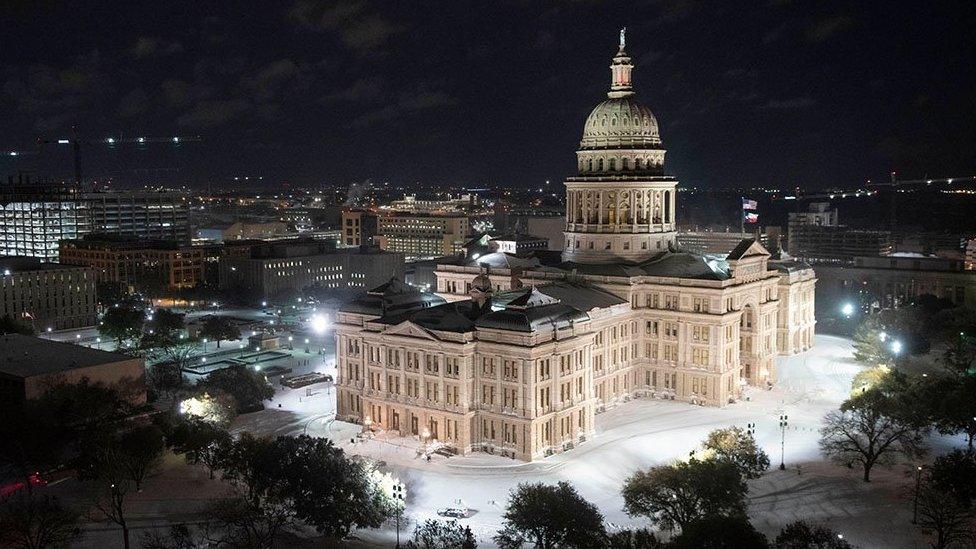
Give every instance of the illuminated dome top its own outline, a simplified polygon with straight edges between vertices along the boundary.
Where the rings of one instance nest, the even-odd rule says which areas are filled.
[[[657,120],[650,110],[634,98],[631,76],[633,65],[630,58],[624,50],[624,31],[621,32],[619,49],[611,64],[612,83],[607,99],[596,106],[587,118],[580,146],[580,150],[607,149],[662,149]]]

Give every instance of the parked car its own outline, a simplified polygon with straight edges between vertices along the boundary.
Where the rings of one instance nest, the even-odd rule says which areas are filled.
[[[451,507],[449,508],[438,509],[437,514],[442,517],[459,518],[467,518],[469,510],[455,507]]]

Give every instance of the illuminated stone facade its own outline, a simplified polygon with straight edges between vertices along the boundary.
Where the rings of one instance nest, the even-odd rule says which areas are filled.
[[[598,106],[588,120],[580,153],[580,175],[567,181],[566,248],[561,252],[538,251],[518,256],[501,252],[469,257],[437,266],[437,296],[392,281],[343,307],[336,318],[338,417],[373,429],[443,443],[459,452],[486,451],[528,461],[575,447],[593,436],[595,413],[635,398],[663,398],[710,406],[724,406],[739,399],[743,385],[769,386],[776,381],[774,357],[810,349],[813,332],[813,270],[798,262],[772,262],[766,249],[752,240],[743,240],[724,258],[677,250],[674,238],[674,179],[663,175],[663,149],[651,111],[633,102],[629,60],[622,45],[611,67],[613,78],[610,99],[628,100],[626,124],[622,106]]]

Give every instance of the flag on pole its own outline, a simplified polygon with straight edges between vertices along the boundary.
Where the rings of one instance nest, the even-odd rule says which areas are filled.
[[[746,213],[745,216],[745,221],[748,223],[757,223],[759,218],[759,215],[755,213]]]
[[[742,210],[756,210],[758,205],[756,201],[744,198],[742,198]]]

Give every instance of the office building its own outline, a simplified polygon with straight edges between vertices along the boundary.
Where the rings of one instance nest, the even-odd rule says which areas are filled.
[[[894,253],[887,257],[856,257],[851,265],[817,265],[817,301],[824,305],[825,315],[836,314],[844,302],[858,304],[866,310],[898,307],[913,303],[921,295],[935,296],[955,305],[976,308],[976,271],[965,269],[965,260],[909,253]]]
[[[343,246],[347,247],[372,245],[374,238],[377,233],[377,215],[375,211],[355,208],[351,208],[342,210],[341,221],[342,238],[341,242]]]
[[[335,290],[364,290],[396,278],[402,280],[404,275],[404,255],[363,247],[337,250],[326,242],[307,240],[254,243],[241,247],[245,253],[237,253],[223,257],[220,262],[219,286],[221,290],[236,292],[241,295],[253,298],[267,299],[298,292],[310,287]]]
[[[100,384],[117,390],[121,396],[137,406],[146,402],[144,358],[99,350],[69,343],[16,334],[0,335],[0,398],[7,402],[19,402],[40,397],[53,385],[75,384],[85,381],[91,384]]]
[[[97,305],[94,271],[85,267],[65,266],[53,263],[44,263],[35,258],[19,257],[0,257],[0,317],[9,316],[16,321],[31,327],[37,332],[78,328],[97,324]]]
[[[174,240],[187,243],[188,235],[187,209],[183,195],[175,192],[129,191],[82,192],[61,184],[40,183],[32,185],[0,185],[0,255],[33,257],[50,262],[58,261],[60,240],[78,238],[91,233],[108,233],[135,237]]]
[[[779,249],[778,243],[767,233],[759,231],[751,233],[708,231],[679,231],[677,239],[681,249],[698,253],[717,254],[727,254],[740,242],[745,239],[757,239],[764,248],[771,251]]]
[[[207,248],[172,241],[143,239],[102,234],[91,234],[79,239],[64,240],[60,243],[59,258],[60,264],[84,266],[92,269],[97,282],[117,283],[128,290],[172,290],[192,288],[204,283],[206,279]]]
[[[470,229],[468,217],[464,214],[458,213],[432,214],[397,212],[381,214],[377,219],[377,227],[374,242],[383,250],[402,253],[407,261],[421,260],[462,253]]]

